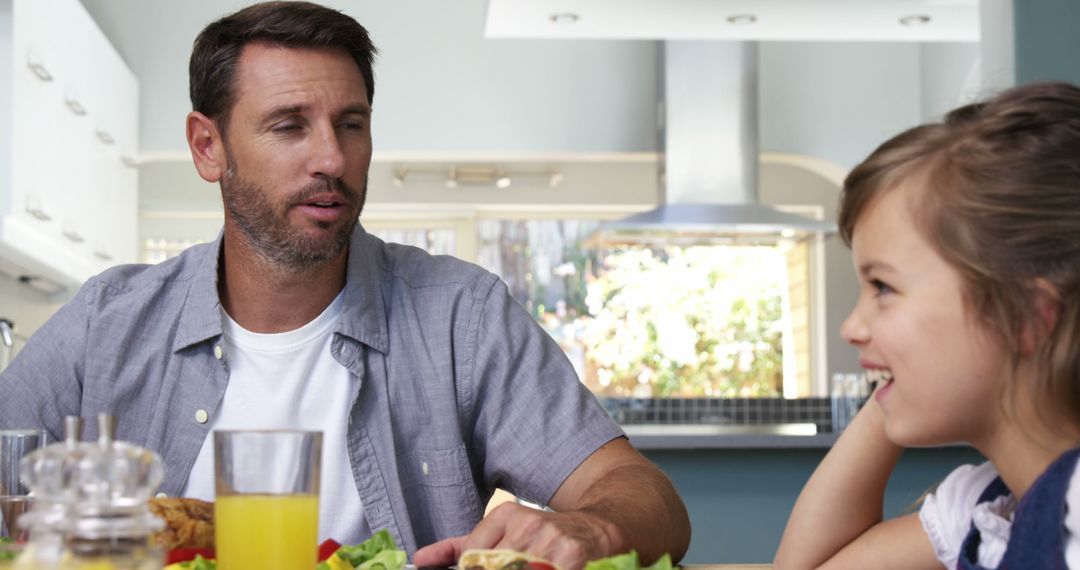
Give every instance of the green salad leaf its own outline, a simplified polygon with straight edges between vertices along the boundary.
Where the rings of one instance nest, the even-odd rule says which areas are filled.
[[[372,558],[355,567],[359,570],[401,570],[404,566],[407,560],[405,551],[393,549],[395,550],[384,550],[378,553]]]
[[[673,566],[670,555],[667,553],[665,553],[653,564],[645,568],[644,570],[672,570]]]
[[[10,561],[14,560],[17,556],[17,552],[6,548],[0,548],[0,561]],[[0,545],[9,544],[13,544],[14,542],[11,538],[7,537],[0,537]]]
[[[349,546],[343,546],[337,551],[337,555],[351,564],[355,567],[377,570],[399,570],[405,565],[405,553],[397,548],[393,538],[387,529],[381,529],[370,538],[360,544]],[[381,553],[387,553],[382,558],[376,559]],[[369,566],[365,566],[369,561],[373,564]]]
[[[195,559],[187,562],[180,563],[180,567],[186,570],[216,570],[216,561],[212,559],[208,559],[204,558],[200,555],[196,555]]]
[[[585,565],[584,570],[672,570],[673,566],[669,554],[666,553],[652,565],[643,567],[636,552],[632,550],[628,553],[595,560],[589,562]]]

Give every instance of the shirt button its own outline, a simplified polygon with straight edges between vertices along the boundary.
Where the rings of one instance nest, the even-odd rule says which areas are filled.
[[[195,421],[200,424],[204,424],[208,421],[209,417],[208,413],[205,409],[200,409],[195,412]]]
[[[215,345],[213,350],[215,358],[220,361],[223,357],[223,350],[221,346],[222,345]]]
[[[163,492],[156,493],[155,498],[161,499],[166,498],[169,496],[167,494]]]

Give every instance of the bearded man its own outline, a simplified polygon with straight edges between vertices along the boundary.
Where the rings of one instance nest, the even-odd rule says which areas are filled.
[[[226,218],[219,238],[155,266],[121,265],[93,278],[28,343],[0,378],[0,427],[43,427],[58,439],[67,414],[90,418],[105,411],[118,418],[117,437],[150,448],[162,456],[167,470],[160,494],[214,499],[212,429],[304,429],[324,432],[319,536],[353,544],[386,527],[418,565],[449,565],[467,547],[503,547],[527,551],[574,570],[591,559],[636,549],[647,563],[668,551],[678,561],[689,544],[689,517],[667,477],[639,454],[577,379],[569,361],[495,276],[469,263],[378,240],[359,226],[372,151],[373,47],[366,30],[350,16],[306,2],[267,2],[212,22],[196,39],[190,64],[191,111],[185,132],[199,176],[220,185]],[[484,505],[497,487],[551,508],[547,512],[509,503],[483,519]]]

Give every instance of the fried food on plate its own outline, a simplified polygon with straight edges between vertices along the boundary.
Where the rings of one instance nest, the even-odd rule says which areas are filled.
[[[513,550],[505,549],[470,549],[462,553],[457,565],[458,570],[563,570],[558,566],[541,558]]]
[[[149,499],[149,509],[156,515],[164,519],[166,523],[166,529],[153,536],[157,544],[167,550],[184,548],[189,549],[214,549],[214,503],[194,499],[169,497]]]

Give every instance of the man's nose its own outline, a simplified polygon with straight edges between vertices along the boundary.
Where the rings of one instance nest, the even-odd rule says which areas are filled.
[[[309,173],[312,177],[321,175],[334,179],[340,178],[344,175],[345,161],[345,156],[338,137],[333,128],[322,130],[313,138],[312,145],[313,146],[309,169]]]

